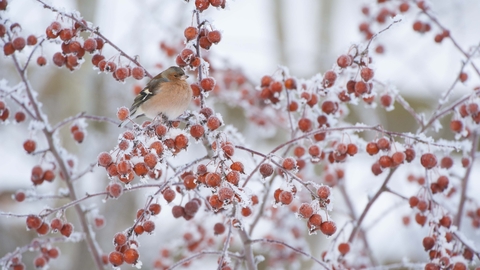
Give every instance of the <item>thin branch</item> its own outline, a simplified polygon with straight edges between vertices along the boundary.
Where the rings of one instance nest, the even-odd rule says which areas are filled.
[[[468,183],[470,178],[470,174],[474,165],[475,158],[475,154],[478,147],[478,133],[477,131],[473,131],[471,136],[472,142],[472,148],[470,152],[470,166],[467,168],[464,176],[461,183],[461,195],[457,212],[452,225],[456,225],[459,229],[461,227],[461,223],[462,219],[464,206],[466,201],[466,195],[468,187]]]
[[[350,196],[348,194],[345,187],[345,181],[342,181],[337,185],[340,191],[347,206],[349,213],[350,217],[353,221],[357,219],[354,206]],[[368,241],[366,237],[365,231],[361,228],[360,229],[359,236],[363,243],[369,257],[371,265],[375,265],[375,260]]]
[[[470,55],[468,53],[464,51],[456,41],[451,35],[451,32],[448,36],[448,37],[452,42],[457,49],[468,59],[470,59],[473,55],[474,54]],[[428,16],[431,21],[432,21],[444,31],[448,31],[448,29],[441,24],[436,18],[436,17],[431,14],[426,10],[422,10],[423,13]],[[471,64],[471,65],[479,76],[480,76],[480,71],[475,65],[472,61]]]
[[[143,68],[147,77],[152,78],[154,77],[138,62],[136,57],[132,57],[127,54],[102,34],[99,32],[98,28],[95,29],[91,28],[87,25],[81,20],[70,14],[67,14],[59,10],[52,6],[45,3],[44,1],[40,0],[35,0],[38,2],[42,4],[44,8],[49,9],[63,16],[67,17],[71,19],[81,26],[81,27],[86,29],[100,37],[108,44],[114,48],[114,49],[120,53],[120,55],[126,58],[132,62],[136,65]]]
[[[284,243],[284,242],[272,239],[254,239],[256,240],[251,240],[251,243],[268,243],[279,244],[289,248],[295,252],[303,255],[314,261],[326,269],[330,269],[330,267],[324,263],[313,256],[288,244]]]
[[[454,231],[456,232],[453,232],[454,236],[466,247],[472,251],[477,257],[478,258],[480,259],[480,251],[475,248],[475,246],[471,246],[471,244],[466,242],[463,237],[460,236],[458,231]]]
[[[84,112],[81,112],[77,114],[77,115],[66,118],[61,121],[55,125],[55,126],[51,129],[56,130],[68,124],[69,123],[78,119],[86,119],[95,121],[100,122],[106,122],[111,123],[117,126],[120,122],[108,117],[99,116],[93,115],[88,115]]]
[[[252,153],[260,155],[264,157],[252,171],[248,176],[242,186],[245,187],[246,185],[253,176],[254,173],[259,169],[260,165],[266,161],[270,156],[281,149],[294,143],[298,141],[309,137],[319,133],[326,133],[336,131],[346,131],[351,130],[355,132],[375,131],[392,136],[404,138],[412,140],[417,142],[435,146],[439,147],[452,148],[457,150],[456,146],[444,145],[421,139],[414,135],[410,135],[403,133],[384,130],[381,125],[371,126],[355,126],[350,126],[330,128],[322,127],[318,129],[305,133],[300,136],[285,142],[279,145],[272,150],[267,154],[263,154],[253,150],[239,146],[236,146],[237,148],[247,150]],[[477,91],[480,93],[480,90]]]
[[[244,249],[244,258],[246,262],[246,269],[251,270],[256,270],[255,259],[254,261],[253,250],[251,244],[253,243],[250,238],[246,231],[242,228],[241,227],[238,231],[240,237],[242,241]]]
[[[22,247],[17,247],[17,249],[13,252],[8,253],[1,258],[0,259],[0,264],[4,267],[15,257],[33,249],[39,249],[47,244],[53,243],[64,242],[74,242],[74,238],[68,238],[61,236],[60,237],[42,238],[37,238],[33,239],[30,243]]]
[[[368,51],[369,47],[374,39],[379,35],[391,28],[394,24],[401,22],[401,19],[394,21],[388,25],[388,26],[377,33],[376,33],[372,36],[367,44],[366,48],[365,49],[361,54],[366,54]]]
[[[424,126],[420,132],[422,132],[435,121],[441,117],[449,112],[455,110],[453,109],[462,103],[470,99],[472,95],[480,95],[480,89],[475,91],[471,94],[469,94],[455,102],[446,108],[439,112],[434,114],[428,122],[428,123],[424,125]]]
[[[169,270],[174,269],[198,257],[205,255],[220,255],[223,253],[220,251],[203,251],[192,255],[177,262],[168,268],[166,269]],[[232,257],[236,258],[239,260],[243,259],[242,257],[237,255],[238,254],[230,253],[229,251],[228,255]]]
[[[41,39],[35,46],[32,50],[27,59],[25,63],[23,69],[22,67],[22,72],[25,72],[26,68],[28,67],[29,63],[31,60],[34,53],[42,44],[45,40],[46,39]]]
[[[21,68],[18,59],[14,53],[12,57],[15,67],[21,78],[25,86],[25,91],[29,100],[37,119],[45,125],[42,131],[44,135],[51,153],[56,161],[60,171],[64,175],[66,184],[68,188],[71,201],[76,201],[77,199],[75,192],[75,189],[71,180],[71,176],[66,161],[60,153],[59,145],[54,140],[54,130],[51,130],[49,123],[44,117],[37,100],[34,95],[34,91],[31,88],[24,69]],[[103,269],[103,262],[98,250],[92,233],[86,217],[80,205],[75,203],[75,210],[79,219],[82,229],[85,234],[85,239],[88,247],[94,259],[96,266],[99,270]]]
[[[420,126],[421,129],[423,129],[425,124],[423,120],[408,103],[403,97],[399,95],[395,95],[395,100],[408,112],[409,112],[416,121]]]
[[[221,270],[223,267],[223,263],[225,259],[225,256],[230,245],[231,236],[232,232],[232,222],[229,222],[228,231],[222,252],[222,256],[220,258],[218,265],[217,270]]]
[[[367,204],[364,209],[364,210],[360,216],[351,233],[348,242],[352,243],[357,232],[361,227],[363,221],[372,206],[384,191],[386,191],[387,185],[389,181],[390,181],[393,174],[396,170],[396,168],[393,169],[392,168],[384,181],[382,185],[377,192]]]

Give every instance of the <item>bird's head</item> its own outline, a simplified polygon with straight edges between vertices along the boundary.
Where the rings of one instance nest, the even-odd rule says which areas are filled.
[[[165,78],[171,81],[174,80],[186,80],[189,76],[185,74],[184,70],[177,66],[172,66],[161,73],[163,78]]]

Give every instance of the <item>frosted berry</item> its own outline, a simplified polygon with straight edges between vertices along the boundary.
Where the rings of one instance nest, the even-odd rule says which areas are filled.
[[[368,81],[372,79],[374,75],[374,71],[371,69],[367,67],[363,67],[365,68],[362,68],[360,74],[363,80]]]
[[[443,168],[448,169],[452,167],[453,165],[453,161],[451,157],[447,156],[446,156],[442,158],[440,163],[440,167]]]
[[[282,204],[286,205],[290,204],[293,200],[293,196],[292,192],[288,191],[282,191],[279,196],[279,200]]]
[[[461,132],[463,128],[463,124],[462,121],[458,120],[452,120],[450,123],[450,129],[455,132],[459,133]]]
[[[31,139],[24,141],[23,147],[26,152],[30,154],[31,153],[33,153],[36,149],[36,142],[33,140],[29,140]]]
[[[351,156],[354,156],[358,151],[358,147],[354,144],[351,143],[347,145],[347,154]]]
[[[337,78],[337,74],[334,71],[330,70],[324,74],[323,83],[324,87],[327,88],[332,87],[334,84]]]
[[[209,0],[195,0],[195,5],[197,9],[201,12],[204,10],[205,10],[209,7],[210,3]]]
[[[379,148],[376,142],[369,142],[366,147],[366,152],[370,155],[374,155],[378,153],[379,152]]]
[[[106,168],[108,165],[112,164],[113,160],[111,155],[110,154],[106,152],[103,152],[99,154],[97,159],[98,161],[98,165]]]
[[[36,268],[44,268],[46,266],[47,262],[47,259],[43,256],[41,255],[35,258],[33,263]]]
[[[289,157],[285,158],[282,162],[282,165],[285,170],[293,170],[296,166],[296,161],[295,159],[291,157]]]
[[[92,56],[92,60],[91,60],[93,65],[100,68],[99,65],[102,60],[103,60],[106,65],[105,57],[103,55],[99,54],[96,54]],[[104,70],[104,66],[103,69],[100,70],[102,71]]]
[[[323,102],[321,107],[323,112],[327,114],[331,114],[335,113],[338,109],[338,104],[335,102],[327,100]]]
[[[51,170],[46,170],[43,175],[43,179],[46,181],[51,182],[55,179],[55,173]]]
[[[337,65],[342,68],[345,68],[351,65],[353,61],[352,62],[352,57],[348,55],[340,55],[337,59]]]
[[[24,50],[22,49],[26,46],[26,42],[24,38],[22,37],[16,37],[12,42],[12,44],[15,50],[19,51]]]
[[[298,128],[303,132],[307,132],[311,130],[312,128],[312,121],[310,119],[306,118],[301,118],[298,122]]]
[[[412,148],[407,148],[404,152],[406,156],[406,161],[410,163],[415,158],[416,154],[415,150]]]
[[[467,157],[463,157],[461,160],[462,167],[466,168],[467,167],[470,165],[470,159]]]
[[[207,119],[211,116],[213,115],[213,111],[212,109],[208,107],[205,107],[201,109],[199,113],[203,115]]]
[[[216,173],[208,173],[205,178],[205,183],[206,181],[207,186],[213,187],[217,187],[220,186],[222,180],[220,174]]]
[[[338,250],[343,256],[347,254],[350,250],[350,244],[348,243],[340,243],[338,246]]]
[[[123,253],[125,263],[130,264],[136,264],[139,258],[139,254],[137,250],[138,249],[131,248],[127,248]]]
[[[214,78],[210,77],[206,77],[208,78],[203,78],[200,82],[200,87],[206,91],[210,91],[214,89],[216,83]]]
[[[82,143],[84,139],[85,135],[83,131],[79,130],[78,130],[74,132],[73,135],[74,140],[78,142],[76,143]]]
[[[267,163],[263,163],[260,167],[259,169],[260,173],[264,178],[267,177],[271,176],[273,173],[273,167],[272,165]]]
[[[10,42],[6,42],[4,45],[3,50],[5,55],[7,56],[13,54],[15,51],[15,49],[12,43]]]
[[[392,156],[392,158],[393,166],[397,166],[403,163],[406,157],[405,153],[403,152],[395,152]]]
[[[220,31],[216,30],[215,30],[208,32],[207,37],[208,39],[211,43],[216,44],[221,41],[221,35]]]
[[[273,78],[270,76],[266,75],[261,78],[261,87],[267,87],[273,82]]]
[[[26,224],[28,229],[33,229],[35,230],[39,228],[42,224],[43,223],[40,217],[36,215],[28,215],[26,219]]]
[[[308,149],[308,153],[313,157],[319,157],[321,153],[319,146],[315,145],[311,145]]]
[[[322,219],[321,215],[317,214],[312,214],[309,218],[308,222],[310,226],[314,226],[315,230],[320,228],[322,223]]]
[[[3,38],[5,36],[6,32],[7,31],[5,26],[4,24],[0,24],[0,38]]]
[[[25,193],[21,191],[17,191],[14,195],[14,199],[18,202],[21,202],[25,200],[26,196],[26,194]]]
[[[308,219],[313,215],[313,209],[310,204],[306,203],[302,203],[299,208],[298,213],[300,217]]]
[[[123,254],[117,251],[112,251],[109,255],[108,259],[111,264],[115,267],[122,265],[124,263],[124,259]]]
[[[238,185],[240,178],[240,173],[237,171],[230,171],[226,176],[226,180],[230,183],[236,186]]]
[[[214,226],[214,233],[215,235],[219,235],[224,233],[226,228],[225,229],[225,225],[222,223],[216,223]]]
[[[63,226],[63,222],[62,220],[58,218],[55,218],[51,220],[50,225],[51,229],[54,231],[60,231]]]
[[[386,108],[391,106],[393,102],[393,99],[391,95],[387,94],[383,94],[380,98],[380,102],[382,106]]]
[[[16,122],[18,123],[23,122],[26,118],[26,116],[24,112],[23,111],[20,111],[16,112],[14,117]]]
[[[70,223],[65,223],[60,230],[60,233],[64,236],[69,237],[73,231],[73,225]]]
[[[370,88],[368,84],[363,81],[357,81],[354,86],[354,90],[356,95],[362,95],[368,93],[370,90]]]
[[[64,29],[63,29],[59,32],[59,36],[62,41],[68,41],[73,38],[73,33],[72,29],[66,28]]]
[[[222,149],[226,156],[229,157],[233,156],[235,149],[233,145],[231,144],[226,144],[222,146]]]
[[[231,201],[234,196],[234,192],[231,188],[227,187],[223,187],[219,189],[218,194],[219,198],[223,201]]]
[[[297,85],[295,79],[291,78],[289,78],[285,80],[284,84],[286,89],[292,90],[297,88]]]
[[[425,251],[427,251],[433,248],[433,247],[435,243],[435,239],[432,237],[428,236],[424,238],[422,242],[424,247]]]
[[[92,38],[89,38],[84,41],[84,45],[83,46],[84,50],[90,53],[93,53],[97,48],[97,43],[96,39]]]
[[[203,126],[198,124],[197,124],[190,126],[190,132],[191,136],[197,139],[203,136],[204,132],[205,131]]]
[[[199,43],[200,47],[206,50],[210,49],[210,48],[212,44],[208,39],[206,36],[203,36],[199,38]]]
[[[63,66],[65,64],[66,60],[65,56],[62,55],[62,53],[58,52],[53,55],[53,63],[59,67]]]
[[[110,196],[114,198],[118,198],[123,192],[123,187],[118,183],[113,183],[108,186],[107,185],[107,190]]]
[[[116,69],[114,73],[116,78],[120,81],[124,81],[129,75],[130,74],[129,70],[125,67],[121,67],[117,69]]]
[[[318,195],[320,199],[324,200],[328,199],[328,198],[330,195],[330,188],[327,186],[323,186],[319,187],[317,191],[317,195]]]
[[[209,204],[215,209],[213,210],[219,209],[223,207],[223,202],[219,197],[217,194],[213,194],[208,200]]]
[[[435,156],[431,153],[426,153],[421,156],[421,160],[420,160],[423,167],[427,168],[425,169],[430,169],[436,166],[437,164],[437,160]]]
[[[148,233],[152,233],[154,231],[155,227],[155,223],[153,221],[149,220],[146,221],[142,224],[144,231]]]
[[[131,71],[132,77],[137,80],[140,80],[144,78],[145,74],[145,72],[143,68],[136,66],[137,67],[133,67]]]
[[[409,199],[409,204],[411,208],[413,208],[417,206],[419,202],[419,198],[416,196],[411,196]]]
[[[332,221],[326,221],[321,224],[320,229],[324,235],[330,236],[333,235],[336,231],[336,224]]]
[[[347,147],[348,146],[343,143],[339,143],[336,147],[336,151],[340,154],[342,155],[346,154],[348,149]]]
[[[37,59],[37,65],[41,66],[45,66],[47,63],[47,61],[45,57],[43,56],[39,56]]]
[[[381,165],[377,162],[373,164],[371,168],[372,173],[377,176],[378,175],[382,173],[383,171]]]
[[[386,151],[390,149],[390,141],[386,138],[381,138],[377,141],[377,145],[380,150],[382,150]]]
[[[196,27],[190,26],[191,27],[187,27],[184,31],[184,35],[187,40],[188,41],[192,40],[196,38],[198,34],[198,31]]]
[[[399,6],[398,8],[401,13],[404,13],[408,11],[410,6],[409,7],[409,3],[407,2],[402,2]]]
[[[173,190],[169,188],[164,191],[163,192],[163,196],[165,200],[169,203],[173,201],[174,200],[176,196],[176,192]]]
[[[175,137],[175,148],[178,149],[183,149],[187,148],[188,144],[188,137],[183,134],[179,134],[179,135]]]
[[[36,232],[40,235],[46,235],[50,230],[50,226],[47,224],[49,223],[43,222],[39,228],[37,228]]]
[[[452,218],[448,216],[443,216],[439,221],[440,225],[447,228],[451,228],[450,227],[452,223]]]
[[[242,216],[247,217],[251,215],[252,213],[252,211],[250,207],[242,207],[241,212]]]
[[[207,126],[211,131],[215,130],[219,128],[221,124],[221,122],[219,118],[215,116],[210,116],[207,121]]]
[[[465,82],[468,78],[468,74],[464,72],[462,72],[461,74],[460,72],[459,78],[461,82]]]

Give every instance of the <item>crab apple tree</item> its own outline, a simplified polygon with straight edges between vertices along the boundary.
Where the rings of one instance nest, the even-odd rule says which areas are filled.
[[[5,245],[0,248],[1,269],[49,268],[60,264],[69,269],[285,269],[379,269],[400,268],[431,269],[472,269],[479,263],[480,197],[479,175],[480,83],[479,43],[474,34],[460,38],[466,30],[448,21],[453,15],[440,12],[446,8],[438,3],[418,0],[376,1],[339,8],[343,19],[347,9],[361,8],[348,21],[359,35],[334,44],[336,56],[318,58],[313,49],[304,49],[309,58],[323,61],[301,61],[309,76],[305,76],[294,66],[302,54],[284,49],[319,44],[300,44],[301,36],[318,34],[307,27],[299,27],[282,12],[275,14],[280,29],[267,33],[284,42],[278,49],[282,56],[266,69],[255,56],[244,60],[239,46],[232,48],[240,29],[229,27],[222,18],[241,12],[244,28],[253,33],[261,30],[253,15],[238,7],[241,1],[221,0],[165,1],[155,10],[152,3],[135,3],[130,10],[107,10],[100,4],[98,19],[80,4],[78,12],[40,0],[17,1],[0,0],[0,42],[3,53],[1,72],[9,75],[0,80],[1,170],[2,191],[9,198],[3,198],[0,210]],[[166,112],[150,119],[142,118],[143,106],[157,101],[158,91],[170,91],[173,97],[165,103],[178,106],[177,114]],[[187,83],[179,82],[184,77],[160,72],[176,64],[188,77]],[[191,95],[182,96],[177,87],[191,92],[192,100],[186,109],[177,105]],[[412,98],[409,88],[420,89],[429,96]],[[247,39],[252,46],[273,45]],[[30,9],[39,20],[32,26]],[[344,32],[337,25],[331,35]],[[274,1],[275,9],[282,10],[284,6]],[[142,20],[132,15],[137,7]],[[390,247],[396,247],[394,254],[387,254]],[[478,4],[468,12],[478,13]],[[247,60],[241,68],[236,61]],[[112,11],[120,16],[104,16]]]

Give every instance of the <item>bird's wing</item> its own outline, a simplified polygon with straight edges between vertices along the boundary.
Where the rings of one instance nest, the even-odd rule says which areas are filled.
[[[159,89],[158,85],[164,82],[168,82],[168,80],[164,78],[153,78],[147,85],[135,98],[133,104],[131,105],[130,112],[130,116],[134,115],[137,110],[139,107],[141,105],[146,101],[156,94],[156,93]]]

